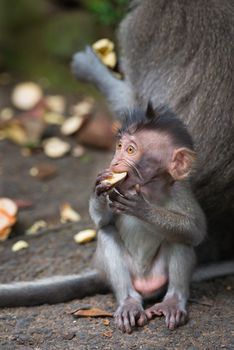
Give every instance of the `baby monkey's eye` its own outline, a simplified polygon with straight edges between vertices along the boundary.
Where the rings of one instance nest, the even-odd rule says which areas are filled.
[[[122,147],[122,143],[120,142],[118,142],[116,147],[117,149],[121,149]]]
[[[129,146],[128,146],[127,150],[128,154],[133,154],[135,152],[135,148],[131,145]]]

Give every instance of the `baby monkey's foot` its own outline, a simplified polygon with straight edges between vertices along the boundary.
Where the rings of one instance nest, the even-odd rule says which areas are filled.
[[[164,315],[165,317],[166,326],[171,330],[173,330],[178,327],[186,323],[187,319],[187,313],[184,307],[181,306],[179,300],[177,296],[173,296],[164,300],[160,303],[158,303],[149,308],[145,311],[148,319],[150,320],[151,319],[155,316],[160,316]]]
[[[114,315],[115,319],[115,322],[118,327],[122,332],[131,333],[132,329],[136,326],[144,326],[147,322],[147,318],[144,310],[140,302],[133,298],[130,297],[125,300],[123,304],[119,306]]]

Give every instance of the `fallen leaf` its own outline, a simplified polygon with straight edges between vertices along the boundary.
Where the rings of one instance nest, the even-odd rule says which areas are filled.
[[[69,221],[76,222],[80,221],[81,217],[80,217],[79,213],[78,213],[73,209],[69,203],[65,203],[60,207],[60,211],[61,221],[63,222],[67,222]]]
[[[53,95],[51,96],[47,96],[45,99],[47,107],[52,111],[57,113],[62,114],[65,112],[65,98],[63,96],[59,95]]]
[[[111,331],[106,331],[108,332],[103,332],[102,335],[106,337],[111,338],[113,336],[113,332]]]
[[[24,209],[31,208],[33,206],[33,202],[29,200],[25,199],[14,199],[15,204],[17,205],[18,209]]]
[[[42,229],[46,228],[47,227],[47,223],[43,220],[39,220],[35,222],[30,228],[26,230],[26,234],[28,235],[32,235],[35,234]]]
[[[71,147],[69,143],[65,142],[60,139],[56,137],[46,139],[43,143],[43,148],[46,155],[51,158],[59,158],[63,156],[70,151]]]
[[[73,149],[72,152],[72,156],[77,158],[82,157],[85,153],[85,149],[84,147],[80,145],[76,145]]]
[[[96,231],[92,229],[88,229],[81,231],[77,233],[74,237],[75,242],[81,244],[83,244],[91,241],[95,239],[96,237]]]
[[[39,164],[33,167],[29,170],[30,175],[39,179],[40,180],[45,180],[49,178],[54,177],[57,173],[57,168],[55,165],[48,163],[39,163]]]
[[[35,106],[41,99],[43,95],[42,88],[41,90],[40,86],[32,82],[27,82],[16,85],[16,86],[13,90],[11,98],[12,100],[13,105],[18,108],[24,110],[29,110]]]
[[[3,130],[5,137],[17,144],[19,145],[23,145],[27,144],[28,139],[26,131],[23,126],[21,126],[18,122],[14,122],[14,120],[12,123],[6,126],[5,127]]]
[[[105,326],[109,326],[110,324],[110,320],[106,319],[105,318],[102,322]]]
[[[72,315],[75,317],[113,317],[113,314],[109,312],[99,308],[89,308],[85,307],[87,308],[80,308],[72,312]]]
[[[94,99],[89,97],[83,100],[84,101],[79,102],[71,107],[71,115],[75,115],[79,117],[83,117],[88,115],[91,114],[94,107]]]
[[[32,150],[31,149],[27,147],[23,147],[22,149],[21,147],[21,154],[23,157],[27,157],[31,156],[32,152]]]
[[[47,112],[43,114],[43,119],[47,124],[58,125],[62,125],[64,123],[65,119],[63,115],[55,112]]]
[[[4,121],[8,121],[13,118],[14,113],[12,108],[7,107],[7,108],[2,109],[0,113],[0,119]]]
[[[84,122],[84,117],[78,116],[73,116],[66,119],[61,127],[61,132],[62,134],[68,136],[66,135],[71,135],[78,131],[82,126]]]

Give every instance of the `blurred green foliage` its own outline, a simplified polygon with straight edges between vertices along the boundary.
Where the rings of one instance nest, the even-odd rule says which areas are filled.
[[[128,0],[116,0],[112,1],[106,0],[82,0],[82,4],[89,10],[94,13],[99,21],[103,24],[108,26],[111,25],[115,25],[119,22],[123,15],[125,11],[127,6]]]
[[[19,0],[15,1],[5,0],[0,0],[0,72],[9,72],[14,78],[14,80],[26,80],[30,79],[38,82],[46,88],[63,92],[65,91],[84,90],[84,86],[77,83],[72,75],[70,71],[70,62],[73,54],[77,51],[83,49],[85,45],[90,44],[101,38],[107,37],[113,40],[116,26],[123,15],[126,4],[128,0],[52,0]]]

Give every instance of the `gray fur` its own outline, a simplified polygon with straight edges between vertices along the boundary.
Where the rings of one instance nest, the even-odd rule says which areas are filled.
[[[234,241],[232,233],[232,219],[234,215],[234,149],[233,144],[234,126],[234,59],[234,2],[230,0],[198,0],[194,1],[174,0],[144,0],[131,2],[131,10],[120,25],[118,37],[121,51],[121,69],[124,75],[124,81],[117,81],[106,67],[99,76],[100,62],[91,66],[85,63],[82,68],[82,63],[90,60],[90,52],[86,51],[80,60],[80,54],[75,55],[73,63],[77,77],[86,80],[87,67],[95,77],[92,82],[104,93],[112,109],[118,115],[122,107],[130,107],[134,104],[145,107],[150,99],[155,107],[162,104],[168,104],[173,111],[185,122],[194,140],[199,156],[199,162],[193,180],[193,186],[196,194],[208,218],[208,226],[209,236],[198,250],[199,261],[208,261],[232,258]]]

